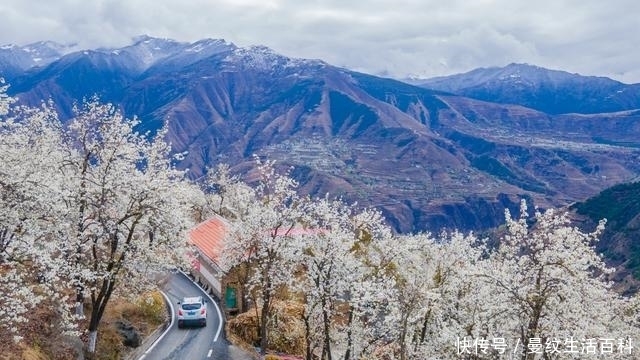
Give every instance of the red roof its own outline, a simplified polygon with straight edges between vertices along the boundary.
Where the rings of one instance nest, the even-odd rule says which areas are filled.
[[[202,253],[217,264],[224,245],[224,239],[228,230],[228,225],[224,219],[219,216],[215,216],[201,223],[189,232],[190,242],[196,246]]]
[[[202,253],[215,263],[219,264],[219,257],[222,251],[224,244],[224,240],[229,230],[229,226],[225,219],[217,215],[201,223],[191,230],[189,234],[190,242],[196,246]],[[304,235],[313,235],[323,233],[327,231],[323,229],[307,229],[300,227],[294,227],[293,229],[287,228],[279,228],[276,235],[280,236],[289,235],[289,236]]]

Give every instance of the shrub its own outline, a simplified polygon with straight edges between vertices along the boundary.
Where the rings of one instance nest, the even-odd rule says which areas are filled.
[[[159,325],[161,323],[165,320],[166,313],[164,299],[161,293],[157,291],[144,294],[138,302],[138,306],[139,306],[143,315],[147,320]]]

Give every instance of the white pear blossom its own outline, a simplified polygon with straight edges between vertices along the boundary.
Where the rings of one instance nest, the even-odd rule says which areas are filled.
[[[286,175],[279,174],[275,169],[273,161],[263,162],[256,158],[258,182],[254,190],[244,195],[253,195],[243,206],[234,205],[237,218],[232,222],[230,233],[226,238],[222,266],[227,269],[243,266],[249,270],[245,293],[250,295],[253,302],[260,309],[259,326],[262,350],[266,351],[268,347],[268,332],[270,327],[272,307],[276,292],[291,281],[292,258],[286,255],[290,250],[293,237],[293,230],[298,226],[300,217],[300,201],[295,190],[297,183]]]
[[[115,108],[92,99],[76,110],[76,115],[67,128],[63,127],[49,104],[37,109],[11,106],[11,99],[4,96],[4,87],[0,92],[0,154],[3,160],[0,165],[0,296],[3,306],[0,315],[0,325],[15,332],[20,330],[15,324],[25,321],[30,310],[47,300],[47,304],[55,304],[63,329],[77,335],[73,324],[84,315],[82,304],[87,300],[91,302],[91,311],[88,317],[89,351],[95,351],[97,330],[106,306],[114,293],[133,294],[152,285],[154,272],[185,260],[186,231],[194,225],[193,216],[198,206],[195,200],[202,197],[200,190],[185,179],[183,171],[176,170],[171,163],[170,146],[162,140],[167,130],[161,129],[154,138],[135,132],[136,119],[126,119]],[[59,294],[67,294],[69,289],[76,289],[76,316],[70,313],[70,300]]]

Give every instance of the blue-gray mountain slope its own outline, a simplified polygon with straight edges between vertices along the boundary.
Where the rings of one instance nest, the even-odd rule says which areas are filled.
[[[10,91],[25,103],[38,104],[49,97],[55,101],[64,118],[70,117],[73,103],[97,93],[103,100],[116,103],[130,116],[140,116],[142,130],[155,130],[167,122],[169,129],[167,137],[176,152],[188,152],[180,166],[188,168],[194,178],[201,178],[206,168],[225,161],[238,173],[251,174],[253,154],[274,159],[300,180],[302,191],[319,196],[327,194],[381,209],[397,231],[406,232],[451,228],[481,230],[503,223],[505,206],[515,210],[523,196],[540,207],[561,206],[590,197],[605,188],[637,177],[640,172],[639,112],[630,111],[593,115],[556,115],[521,106],[476,100],[338,68],[319,60],[292,59],[261,46],[241,48],[221,40],[206,39],[193,43],[181,43],[166,39],[142,37],[126,48],[85,50],[66,54],[45,66],[28,68],[13,78]]]

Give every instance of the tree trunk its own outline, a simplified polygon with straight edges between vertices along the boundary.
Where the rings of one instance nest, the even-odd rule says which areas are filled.
[[[303,319],[305,328],[305,360],[313,360],[312,356],[311,347],[311,335],[310,324],[309,319],[310,315],[303,315]]]
[[[414,345],[414,351],[417,351],[418,344],[420,344],[424,343],[426,336],[427,329],[429,317],[430,317],[431,309],[429,309],[425,315],[420,335],[419,341],[417,341]]]
[[[524,349],[522,358],[523,360],[535,358],[535,354],[528,354],[526,350],[529,344],[529,339],[535,338],[539,337],[539,324],[546,301],[546,294],[541,294],[542,284],[542,278],[544,275],[544,265],[538,271],[536,282],[536,298],[532,301],[531,308],[532,313],[527,327],[526,334],[523,340],[523,345]]]
[[[352,333],[351,328],[353,320],[353,308],[350,306],[348,314],[347,331],[347,348],[345,353],[344,360],[350,360],[351,358],[351,349],[353,345]]]
[[[88,352],[93,354],[96,350],[97,338],[97,329],[89,332],[88,347]]]
[[[107,279],[103,281],[99,291],[97,294],[92,291],[92,305],[91,316],[88,328],[90,334],[88,348],[88,352],[92,354],[95,353],[96,342],[97,338],[97,331],[106,307],[114,290],[115,284],[115,279]]]
[[[270,299],[270,295],[271,295],[269,291],[265,291],[263,294],[263,302],[261,314],[260,332],[260,343],[261,353],[264,354],[266,353],[268,345],[268,324],[267,324],[269,316]]]
[[[83,288],[82,286],[78,286],[76,290],[75,316],[82,317],[84,316],[84,295]]]
[[[330,323],[331,319],[327,311],[327,307],[325,295],[324,294],[321,300],[323,319],[324,342],[323,347],[323,360],[332,360],[331,348],[330,335]]]
[[[404,314],[402,314],[401,328],[400,339],[400,360],[405,360],[406,358],[407,347],[406,344],[406,338],[408,325],[409,309],[404,309],[406,310]]]
[[[79,317],[82,317],[84,314],[84,309],[83,302],[81,301],[77,301],[75,305],[75,315]]]

